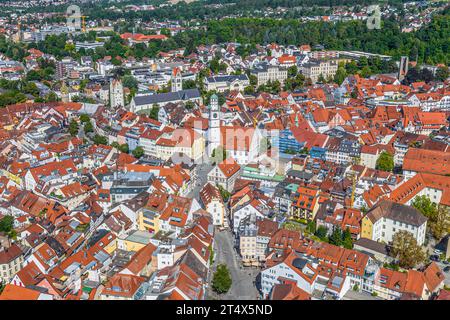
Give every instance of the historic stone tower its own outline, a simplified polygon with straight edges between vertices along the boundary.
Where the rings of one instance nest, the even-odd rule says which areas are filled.
[[[211,156],[213,150],[219,146],[220,146],[220,134],[221,136],[220,129],[220,112],[219,107],[218,96],[214,94],[210,99],[209,121],[208,138],[208,147],[207,151],[209,156]]]
[[[173,92],[177,92],[182,90],[182,77],[181,72],[179,68],[175,67],[172,71],[171,82],[171,91]]]
[[[112,79],[110,83],[110,106],[111,108],[124,107],[124,96],[123,87],[122,83],[120,79]]]

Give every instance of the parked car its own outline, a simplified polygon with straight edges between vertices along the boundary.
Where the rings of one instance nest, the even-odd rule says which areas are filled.
[[[443,270],[445,272],[449,272],[450,270],[450,266],[446,266]]]
[[[443,253],[442,251],[438,249],[434,249],[433,253],[434,251],[434,255],[435,254],[439,256],[440,255]]]
[[[432,255],[431,257],[430,255],[430,260],[437,262],[440,260],[438,255]]]

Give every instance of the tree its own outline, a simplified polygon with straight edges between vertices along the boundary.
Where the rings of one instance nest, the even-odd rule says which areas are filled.
[[[364,66],[360,72],[361,77],[365,78],[369,77],[372,73],[372,72],[369,66]]]
[[[3,232],[7,233],[9,232],[13,229],[14,217],[10,215],[5,215],[0,221],[0,232]]]
[[[93,130],[93,126],[91,122],[92,121],[87,121],[89,122],[85,122],[84,127],[84,131],[85,133],[89,133],[95,131]]]
[[[316,231],[316,224],[314,220],[310,220],[312,221],[308,221],[307,225],[306,230],[312,234],[314,234]]]
[[[325,79],[323,74],[321,73],[318,78],[318,82],[321,83],[326,83],[326,79]]]
[[[103,136],[96,134],[93,139],[93,142],[98,145],[108,145],[108,139],[104,136]]]
[[[329,238],[329,243],[333,244],[337,246],[341,246],[342,244],[342,240],[343,236],[342,235],[342,231],[340,228],[336,227],[335,227],[330,237]]]
[[[158,120],[159,106],[157,105],[153,105],[151,110],[150,111],[149,117],[152,119],[157,120]]]
[[[90,118],[89,115],[85,114],[81,114],[79,118],[82,123],[85,123],[90,122]]]
[[[75,136],[78,134],[79,128],[78,124],[73,118],[70,122],[69,127],[69,131],[70,135],[74,137]]]
[[[231,195],[232,194],[223,187],[224,186],[218,185],[218,188],[224,202],[226,203],[230,197]]]
[[[326,240],[327,236],[328,230],[325,226],[319,226],[316,231],[315,234],[317,237],[323,241]]]
[[[394,160],[392,155],[385,151],[383,151],[380,155],[376,162],[376,169],[379,170],[392,172],[394,167]]]
[[[342,243],[343,247],[347,248],[348,249],[352,249],[353,247],[353,242],[352,240],[351,233],[348,227],[347,227],[343,234],[343,238]]]
[[[447,206],[438,205],[430,200],[427,196],[423,195],[415,198],[412,204],[412,206],[421,212],[424,216],[428,218],[428,223],[427,225],[433,236],[436,240],[439,240],[448,233],[450,232],[450,211]]]
[[[412,268],[421,263],[425,261],[426,255],[422,248],[418,244],[412,233],[402,230],[394,234],[392,244],[392,253],[396,259],[398,259],[400,266],[404,268]]]
[[[185,104],[185,108],[188,110],[191,110],[195,107],[195,103],[191,101],[187,101]]]
[[[428,224],[432,234],[435,239],[440,240],[446,235],[450,233],[450,211],[448,207],[441,205],[439,205],[435,213],[431,216]]]
[[[437,209],[437,205],[430,200],[430,198],[425,195],[420,196],[416,197],[415,198],[412,203],[412,206],[418,210],[426,217],[429,219],[436,213]]]
[[[131,89],[137,90],[138,88],[138,81],[131,75],[125,75],[122,79],[123,86],[128,88]]]
[[[197,86],[196,87],[196,82],[193,80],[188,79],[183,81],[182,86],[183,90],[191,89],[195,89]]]
[[[449,77],[449,69],[446,67],[439,67],[436,71],[436,79],[443,82],[444,81]]]
[[[258,77],[253,74],[250,74],[249,77],[249,81],[251,86],[257,86],[257,82],[258,82],[257,78]]]
[[[140,147],[136,147],[132,152],[132,153],[134,157],[139,159],[140,158],[144,155],[144,150],[143,148],[139,146]]]
[[[0,222],[0,232],[3,232],[7,234],[9,238],[15,238],[16,236],[16,232],[13,228],[14,224],[14,217],[10,215],[7,215],[1,219]]]
[[[248,86],[244,88],[244,94],[249,95],[251,95],[255,93],[255,90],[253,86]]]
[[[55,92],[51,91],[53,92],[51,92],[45,96],[45,101],[48,102],[55,102],[59,100],[59,99]]]
[[[212,287],[214,291],[220,294],[226,293],[230,289],[232,284],[232,280],[228,269],[226,265],[225,264],[221,264],[217,266],[217,269],[213,276]]]
[[[129,151],[129,147],[127,143],[125,143],[121,145],[118,148],[121,152],[126,153],[130,152]]]
[[[289,67],[287,71],[288,71],[288,77],[295,77],[297,75],[298,71],[298,69],[296,65],[292,65],[294,66]]]
[[[212,164],[220,163],[221,162],[227,158],[227,154],[225,149],[221,146],[219,146],[213,150],[211,155],[211,159],[210,159]]]
[[[339,67],[334,77],[333,81],[339,85],[341,85],[343,81],[344,81],[347,76],[347,71],[346,73],[345,67]]]

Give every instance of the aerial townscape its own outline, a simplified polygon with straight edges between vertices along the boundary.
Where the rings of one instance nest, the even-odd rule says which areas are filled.
[[[0,0],[0,300],[450,300],[450,5],[448,1],[372,0],[78,0]]]

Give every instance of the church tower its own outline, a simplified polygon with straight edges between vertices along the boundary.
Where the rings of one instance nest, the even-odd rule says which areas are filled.
[[[173,92],[177,92],[182,90],[182,77],[181,72],[179,68],[175,67],[172,71],[171,82],[171,91]]]
[[[124,107],[124,95],[122,81],[119,79],[112,79],[110,82],[110,107],[113,108]]]
[[[208,138],[208,156],[211,156],[213,150],[220,146],[220,135],[221,137],[220,128],[220,115],[219,104],[217,95],[213,94],[210,99],[209,121]]]

